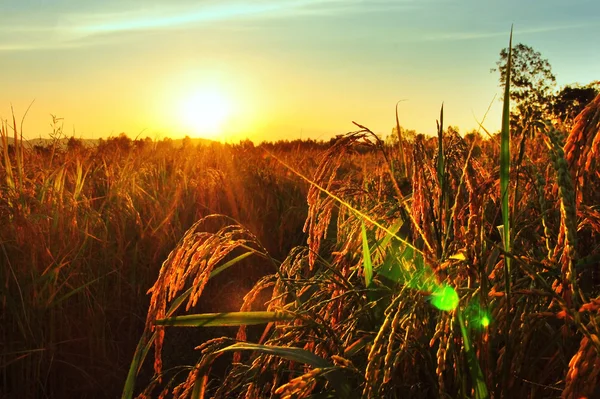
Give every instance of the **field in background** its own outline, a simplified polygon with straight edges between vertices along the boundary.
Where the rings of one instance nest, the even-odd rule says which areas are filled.
[[[122,135],[90,147],[79,141],[31,147],[17,139],[17,145],[0,146],[3,167],[0,174],[0,397],[116,397],[120,394],[137,341],[142,333],[149,300],[146,293],[156,279],[161,264],[189,227],[200,218],[216,212],[229,215],[252,230],[273,256],[284,258],[290,248],[303,242],[302,228],[307,212],[306,196],[308,185],[300,183],[276,161],[249,143],[231,146],[215,144],[197,146],[169,141],[131,140]],[[219,298],[212,301],[230,311],[240,306],[244,294],[260,276],[268,272],[262,262],[248,260],[233,283],[219,289]],[[314,170],[319,148],[306,143],[301,147],[288,143],[270,149],[309,174]]]
[[[163,389],[177,397],[305,397],[325,391],[336,397],[574,397],[594,394],[600,365],[598,262],[600,258],[600,178],[595,170],[600,144],[600,96],[585,111],[569,134],[547,125],[539,135],[513,140],[510,175],[501,170],[502,135],[487,138],[474,134],[463,136],[441,124],[439,137],[409,136],[384,144],[366,128],[323,145],[294,143],[256,147],[247,142],[237,145],[175,146],[168,142],[132,141],[122,136],[90,149],[73,142],[67,148],[26,149],[16,138],[13,147],[3,146],[0,206],[0,387],[8,397],[117,397],[121,392],[140,336],[139,354],[154,341],[157,356],[150,350],[145,363],[133,363],[128,388],[155,398]],[[244,327],[221,339],[194,328],[182,339],[202,346],[187,357],[173,355],[179,341],[162,342],[179,329],[163,325],[244,324],[254,317],[270,323],[250,339]],[[177,316],[207,312],[230,312],[242,309],[241,318],[183,319]],[[506,209],[510,209],[510,246],[502,229]],[[151,380],[147,370],[153,356],[160,379]],[[500,197],[502,181],[510,183],[510,196]],[[190,301],[187,309],[169,310]],[[221,213],[233,219],[207,216]],[[298,175],[309,176],[313,186]]]

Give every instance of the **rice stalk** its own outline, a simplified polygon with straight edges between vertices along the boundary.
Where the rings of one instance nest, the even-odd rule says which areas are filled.
[[[600,93],[591,103],[587,105],[581,113],[575,118],[574,125],[567,138],[564,147],[565,158],[573,175],[574,182],[577,190],[576,201],[579,205],[584,199],[592,201],[593,195],[593,190],[596,185],[591,185],[590,180],[598,180],[594,173],[596,169],[598,156],[600,152]]]
[[[549,126],[546,131],[547,144],[551,152],[557,177],[558,192],[560,199],[560,209],[561,219],[559,241],[561,251],[559,261],[562,266],[561,270],[564,282],[568,282],[569,288],[565,287],[563,294],[569,302],[573,301],[573,304],[576,308],[578,304],[586,302],[586,298],[579,288],[577,281],[577,273],[575,269],[575,265],[578,259],[577,250],[577,221],[576,198],[575,192],[565,156],[560,140],[558,132]],[[576,298],[570,298],[573,293]]]

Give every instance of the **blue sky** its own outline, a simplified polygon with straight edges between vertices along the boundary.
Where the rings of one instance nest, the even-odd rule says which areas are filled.
[[[550,61],[559,86],[573,82],[586,83],[600,79],[600,52],[594,50],[600,33],[600,1],[535,1],[373,0],[369,1],[349,0],[167,1],[151,0],[93,1],[9,0],[0,5],[3,22],[0,29],[0,118],[9,118],[12,104],[19,119],[33,100],[23,128],[26,137],[44,136],[50,129],[50,113],[64,118],[64,130],[79,137],[101,137],[125,132],[131,136],[179,137],[185,134],[228,140],[249,137],[255,140],[268,139],[323,138],[353,130],[352,119],[386,136],[394,126],[394,106],[399,99],[401,125],[426,133],[433,133],[441,102],[445,102],[445,123],[458,126],[462,132],[475,128],[492,103],[485,125],[491,130],[498,129],[500,113],[498,77],[489,70],[494,67],[500,50],[507,45],[510,26],[514,23],[514,42],[530,45]]]

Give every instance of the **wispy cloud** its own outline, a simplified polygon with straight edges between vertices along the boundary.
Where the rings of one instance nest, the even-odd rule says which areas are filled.
[[[308,7],[334,3],[343,3],[343,0],[267,0],[269,1],[239,2],[223,2],[219,3],[181,6],[181,5],[166,3],[150,8],[131,10],[124,9],[119,11],[102,14],[74,14],[66,16],[66,24],[74,27],[75,31],[87,34],[121,32],[139,30],[177,28],[183,26],[220,22],[243,18],[261,17],[267,15],[286,15]]]
[[[234,26],[237,21],[295,17],[336,17],[348,15],[379,13],[383,15],[405,10],[424,9],[446,4],[449,0],[255,0],[250,2],[238,0],[204,1],[145,1],[141,9],[138,2],[125,0],[107,1],[100,6],[96,3],[62,1],[70,6],[59,10],[52,8],[40,8],[30,15],[24,9],[17,15],[9,15],[8,22],[0,26],[0,53],[19,51],[66,49],[97,45],[111,41],[107,38],[118,34],[121,40],[124,33],[140,31],[167,31],[172,29],[193,28],[215,25]],[[410,35],[405,35],[399,40],[405,42],[443,42],[488,39],[498,37],[506,37],[507,31],[475,31],[441,32],[419,30],[412,25]],[[584,24],[554,25],[519,30],[517,26],[516,33],[522,35],[546,33],[554,31],[576,29],[588,26]],[[428,13],[420,13],[423,18]]]
[[[420,37],[413,39],[408,39],[411,41],[454,41],[475,40],[499,37],[507,37],[507,31],[497,32],[460,32],[438,33],[427,33]],[[553,25],[533,28],[521,29],[515,29],[515,34],[522,35],[526,35],[566,30],[571,30],[583,28],[590,26],[589,24],[585,24],[558,25]]]
[[[99,12],[95,10],[70,11],[52,15],[53,24],[39,17],[35,21],[23,19],[12,24],[0,26],[0,34],[6,41],[0,39],[0,51],[19,51],[81,47],[84,42],[94,36],[137,31],[178,29],[182,27],[195,27],[247,18],[272,17],[283,17],[309,11],[317,11],[322,7],[328,6],[332,7],[341,6],[347,7],[363,2],[359,0],[260,0],[252,2],[229,1],[187,4],[172,2],[155,3],[151,6],[147,5],[143,8],[134,8],[130,2],[112,3],[112,10]],[[377,3],[387,3],[387,1],[380,1]]]
[[[74,26],[74,30],[86,34],[119,32],[139,30],[151,30],[175,28],[186,26],[228,21],[245,18],[268,17],[283,17],[309,15],[341,15],[353,12],[382,12],[417,6],[420,2],[413,0],[255,0],[251,2],[227,1],[209,4],[188,4],[183,6],[175,3],[165,3],[149,8],[131,10],[125,9],[108,13],[74,14],[66,16],[65,25]]]

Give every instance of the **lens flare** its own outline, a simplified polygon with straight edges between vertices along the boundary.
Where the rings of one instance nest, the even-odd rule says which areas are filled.
[[[481,317],[480,322],[481,326],[485,328],[487,328],[489,326],[490,322],[489,316],[485,315]]]
[[[441,310],[446,311],[450,311],[456,309],[459,303],[459,298],[457,293],[452,286],[444,285],[437,288],[432,292],[431,297],[430,296],[432,305]]]

